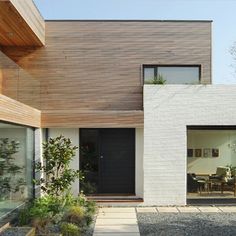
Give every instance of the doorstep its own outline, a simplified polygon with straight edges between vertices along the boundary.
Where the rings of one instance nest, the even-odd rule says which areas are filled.
[[[101,206],[137,206],[142,203],[143,203],[143,199],[132,195],[133,196],[127,195],[128,196],[123,195],[117,196],[118,195],[113,195],[109,196],[107,195],[101,196],[103,195],[99,195],[95,196],[88,196],[87,199],[94,201],[97,203]]]

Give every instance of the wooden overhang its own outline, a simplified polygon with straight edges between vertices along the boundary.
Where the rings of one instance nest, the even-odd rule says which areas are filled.
[[[0,95],[0,120],[3,121],[15,123],[28,126],[35,127],[40,127],[41,125],[41,113],[40,111],[36,109],[19,102],[13,99],[7,97],[1,94]]]
[[[43,46],[45,43],[45,22],[43,18],[32,0],[0,0],[0,46]]]

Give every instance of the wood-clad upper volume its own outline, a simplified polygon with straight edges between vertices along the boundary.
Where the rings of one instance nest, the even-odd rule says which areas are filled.
[[[211,21],[205,21],[97,21],[46,21],[46,47],[35,48],[2,47],[3,52],[13,60],[30,75],[36,80],[32,85],[26,80],[20,80],[22,90],[18,91],[18,97],[21,101],[42,111],[42,127],[106,127],[110,124],[110,127],[140,127],[143,123],[143,86],[142,69],[143,65],[199,65],[201,69],[201,83],[207,84],[211,83]],[[39,102],[35,103],[30,91],[34,91],[36,82],[40,84],[40,95]],[[9,88],[4,90],[7,97],[10,90]],[[5,81],[5,85],[12,82]]]
[[[41,46],[45,44],[45,22],[43,18],[32,0],[0,0],[0,46]]]

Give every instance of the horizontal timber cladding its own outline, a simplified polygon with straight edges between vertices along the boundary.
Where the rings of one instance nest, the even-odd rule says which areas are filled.
[[[3,121],[16,123],[33,127],[40,127],[41,125],[41,112],[38,110],[34,108],[28,106],[12,99],[0,94],[0,108],[1,106],[0,113],[0,120]]]
[[[32,0],[1,0],[0,3],[0,45],[9,46],[40,46],[44,45],[45,41],[45,22],[37,8]]]
[[[74,111],[68,110],[64,111],[60,111],[46,112],[42,112],[42,127],[44,128],[49,127],[53,128],[54,127],[61,127],[68,128],[72,127],[89,128],[110,128],[108,127],[121,128],[143,127],[143,111],[91,111],[87,110],[81,111],[82,110]]]
[[[21,100],[42,110],[45,124],[53,123],[53,116],[69,124],[71,119],[63,119],[63,110],[79,110],[108,111],[112,110],[119,111],[134,111],[143,109],[143,100],[142,64],[148,64],[201,65],[201,83],[211,83],[211,22],[145,21],[46,21],[46,43],[44,48],[23,48],[3,47],[3,52],[15,61],[40,83],[40,103],[33,105],[23,89],[20,95]],[[139,124],[143,119],[135,121]],[[70,117],[69,112],[65,117]],[[70,118],[74,119],[73,113]]]

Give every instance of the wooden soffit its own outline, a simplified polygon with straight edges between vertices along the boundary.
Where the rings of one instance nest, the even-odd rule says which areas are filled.
[[[32,0],[0,0],[0,46],[43,46],[45,43],[45,22],[43,18]]]

